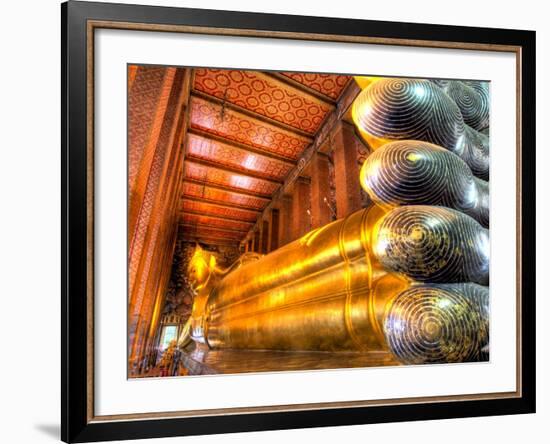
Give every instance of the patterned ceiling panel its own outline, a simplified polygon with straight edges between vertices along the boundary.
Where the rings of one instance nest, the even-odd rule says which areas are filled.
[[[212,238],[210,237],[232,240],[236,241],[240,241],[243,236],[241,233],[235,232],[230,232],[207,228],[196,226],[191,227],[185,226],[183,228],[183,236],[195,237],[199,238],[201,237]]]
[[[189,214],[184,214],[181,219],[183,223],[187,224],[208,226],[214,228],[222,228],[241,231],[246,232],[252,227],[252,223],[243,222],[224,219],[220,219],[207,216],[203,215]]]
[[[256,193],[260,195],[269,196],[273,194],[278,188],[277,184],[248,176],[234,173],[215,168],[209,167],[195,163],[191,161],[187,161],[185,167],[185,178],[201,181],[229,188],[237,191],[244,190]]]
[[[331,111],[331,107],[325,103],[289,85],[279,81],[261,72],[251,71],[204,69],[196,69],[195,74],[194,89],[217,97],[254,112],[302,130],[310,134],[314,134],[320,126],[325,116]]]
[[[328,114],[334,109],[336,103],[352,77],[331,74],[283,73],[277,75],[252,71],[205,69],[194,69],[194,80],[189,109],[189,131],[186,137],[186,152],[181,211],[181,221],[188,230],[188,239],[214,238],[211,242],[230,242],[242,240],[269,202],[269,197],[274,195],[312,142]]]
[[[226,165],[238,169],[244,173],[249,172],[254,172],[268,178],[283,180],[291,169],[292,165],[286,163],[281,161],[257,154],[253,153],[194,134],[189,133],[187,137],[187,155],[193,157],[210,161],[222,166]]]
[[[282,74],[289,78],[306,86],[334,100],[338,99],[343,90],[351,79],[350,76],[327,74],[305,73],[301,73],[283,72]]]
[[[184,212],[191,212],[203,215],[210,215],[218,217],[223,217],[240,220],[242,221],[255,222],[257,218],[257,213],[235,208],[232,209],[218,206],[214,204],[203,202],[192,201],[184,199],[181,208]]]
[[[229,204],[234,204],[260,210],[266,206],[267,202],[266,200],[258,199],[253,197],[226,191],[210,188],[208,186],[204,186],[191,183],[183,183],[183,197],[188,196]]]
[[[197,97],[191,97],[191,119],[190,123],[192,128],[198,129],[238,142],[281,155],[295,161],[311,141],[309,139],[237,112],[227,109],[223,111],[223,120],[221,106]]]

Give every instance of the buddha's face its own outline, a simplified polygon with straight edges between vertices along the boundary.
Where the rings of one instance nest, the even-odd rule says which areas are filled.
[[[215,265],[215,258],[211,255],[203,251],[198,249],[194,254],[188,266],[188,275],[190,283],[195,290],[201,289],[207,282],[212,272]]]

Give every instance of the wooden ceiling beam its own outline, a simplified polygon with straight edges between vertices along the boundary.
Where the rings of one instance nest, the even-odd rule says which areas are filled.
[[[283,179],[275,179],[253,171],[249,170],[244,170],[218,162],[201,158],[193,155],[187,154],[186,160],[199,164],[203,166],[210,167],[225,171],[230,173],[243,175],[258,179],[267,181],[279,185],[283,183]]]
[[[225,107],[233,111],[257,120],[260,120],[270,125],[278,127],[284,130],[306,138],[312,141],[313,135],[296,127],[289,125],[278,120],[274,119],[227,101],[225,101],[215,96],[200,91],[193,88],[192,92],[192,96],[202,99],[216,105]]]
[[[240,222],[252,225],[255,223],[255,219],[253,220],[246,220],[238,217],[222,216],[210,213],[206,210],[201,212],[187,209],[183,210],[179,210],[180,216],[187,214],[200,216],[227,221]],[[256,217],[255,215],[254,213],[254,217]]]
[[[244,230],[241,230],[229,228],[225,228],[216,226],[212,226],[196,223],[184,222],[180,222],[179,225],[185,227],[197,229],[197,230],[204,229],[217,231],[243,235],[248,231]]]
[[[255,221],[249,221],[238,218],[226,217],[217,215],[213,215],[206,212],[201,212],[188,210],[184,210],[179,212],[181,216],[189,215],[196,216],[201,216],[206,218],[211,219],[217,220],[225,222],[238,222],[249,225],[253,225]]]
[[[249,237],[256,230],[260,228],[258,223],[267,218],[268,213],[289,189],[297,179],[308,166],[311,159],[315,153],[321,149],[323,144],[329,139],[332,131],[344,117],[353,102],[360,92],[360,88],[358,87],[357,83],[353,81],[348,83],[341,95],[335,108],[326,117],[323,123],[315,135],[314,141],[303,152],[296,167],[291,170],[286,177],[284,182],[274,194],[270,203],[263,209],[262,214],[258,216],[256,222],[250,229],[245,238]]]
[[[203,236],[191,235],[184,233],[182,236],[182,240],[190,242],[199,242],[218,245],[238,246],[241,241],[226,238],[222,238],[210,236]]]
[[[245,206],[237,204],[218,201],[195,196],[185,195],[187,194],[182,194],[181,199],[186,200],[192,201],[200,203],[206,203],[210,204],[215,205],[221,208],[231,209],[235,209],[252,212],[258,214],[262,213],[262,210],[253,207]]]
[[[197,185],[232,193],[244,196],[251,197],[266,201],[271,201],[271,195],[261,193],[257,193],[252,191],[240,188],[231,187],[219,184],[214,183],[207,180],[199,180],[187,177],[184,177],[183,182]]]
[[[244,178],[248,178],[253,180],[257,180],[272,183],[272,180],[268,179],[260,178],[252,176],[245,171],[241,172],[235,173]],[[227,169],[221,166],[217,167],[209,165],[208,164],[208,168],[226,173],[228,173]],[[190,164],[194,163],[193,159],[197,159],[197,157],[190,156],[190,159],[186,159]],[[264,193],[263,196],[268,197],[272,196]],[[243,189],[241,188],[237,188],[233,188],[238,191]],[[203,165],[199,162],[196,162],[200,165]],[[209,162],[205,158],[204,161]],[[182,178],[186,178],[185,174]],[[197,178],[193,180],[198,180]],[[258,194],[262,195],[261,193]],[[227,187],[230,188],[232,187]]]
[[[240,151],[246,151],[285,163],[292,166],[296,165],[296,161],[280,155],[271,151],[266,150],[228,139],[224,137],[213,134],[206,131],[195,128],[190,128],[188,132],[191,134],[216,142],[222,143]]]

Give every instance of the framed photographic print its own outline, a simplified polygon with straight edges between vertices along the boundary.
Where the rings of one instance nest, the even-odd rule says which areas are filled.
[[[63,198],[62,331],[62,440],[79,442],[535,412],[535,32],[523,31],[68,1],[62,5],[62,194]]]

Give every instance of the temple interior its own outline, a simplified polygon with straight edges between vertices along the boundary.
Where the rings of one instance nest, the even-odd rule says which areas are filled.
[[[445,300],[471,308],[466,322],[456,321],[464,330],[452,337],[462,348],[445,349],[445,360],[486,360],[487,327],[483,315],[488,259],[480,252],[488,229],[487,185],[488,174],[474,148],[487,144],[488,125],[465,124],[457,150],[446,134],[438,140],[423,139],[425,145],[384,146],[384,152],[415,149],[411,162],[422,156],[453,166],[445,174],[456,188],[442,197],[408,191],[425,200],[400,203],[418,205],[413,217],[461,227],[475,242],[463,247],[460,265],[436,274],[430,264],[398,263],[386,247],[401,235],[389,236],[410,214],[387,211],[396,204],[376,192],[384,176],[376,170],[388,160],[378,148],[389,141],[416,137],[394,137],[387,131],[382,135],[370,130],[368,117],[358,98],[377,78],[355,78],[343,75],[129,65],[128,78],[128,377],[154,377],[268,371],[329,369],[418,363],[401,344],[399,311],[388,311],[395,295],[420,288],[442,307]],[[440,341],[447,327],[435,317],[427,317],[420,329],[430,344]],[[438,95],[446,86],[427,82]],[[415,225],[414,237],[424,238],[428,235]],[[414,92],[421,100],[426,93],[416,85]],[[414,303],[414,295],[408,294],[401,304]],[[459,101],[459,111],[460,123],[467,120]],[[458,192],[468,195],[468,199],[455,197]]]

